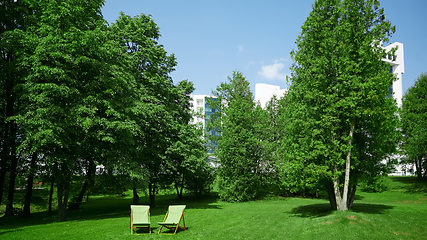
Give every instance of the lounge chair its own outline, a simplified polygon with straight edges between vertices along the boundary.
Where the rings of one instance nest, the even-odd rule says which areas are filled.
[[[175,229],[174,233],[172,234],[163,233],[163,234],[168,235],[173,235],[177,233],[178,228],[185,230],[184,212],[186,205],[170,205],[166,214],[165,218],[163,222],[158,222],[159,226],[160,224],[161,226],[159,230],[159,234],[161,234],[161,231],[163,226],[171,230]],[[183,223],[183,227],[179,226],[181,220],[181,218]]]
[[[134,234],[134,230],[140,228],[148,228],[149,230],[150,235],[151,233],[151,229],[150,224],[151,226],[150,219],[150,206],[146,205],[131,205],[130,224],[131,234]]]

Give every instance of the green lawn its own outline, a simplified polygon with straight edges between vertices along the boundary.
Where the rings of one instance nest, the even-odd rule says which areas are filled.
[[[412,178],[388,178],[389,186],[388,190],[382,193],[369,193],[358,191],[353,210],[345,212],[334,212],[329,210],[329,204],[326,200],[318,199],[290,198],[278,198],[241,203],[231,203],[221,202],[213,195],[198,200],[188,195],[181,200],[177,200],[174,196],[160,196],[157,200],[157,206],[151,209],[152,235],[130,235],[129,224],[129,206],[131,202],[130,197],[116,197],[110,196],[94,197],[87,203],[83,204],[81,210],[68,212],[68,222],[57,222],[57,217],[49,215],[45,212],[35,213],[33,218],[25,219],[16,217],[0,218],[0,239],[153,239],[167,238],[180,239],[427,239],[427,184]],[[157,235],[159,229],[157,222],[162,221],[169,204],[186,204],[185,219],[187,230],[178,232],[175,236]],[[146,203],[148,199],[142,198],[140,203]]]

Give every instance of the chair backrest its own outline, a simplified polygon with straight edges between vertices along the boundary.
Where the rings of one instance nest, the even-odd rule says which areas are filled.
[[[183,212],[186,207],[186,205],[170,205],[168,209],[168,214],[166,219],[165,222],[171,222],[177,224],[178,224],[179,221]]]
[[[132,217],[132,222],[135,224],[141,223],[145,223],[149,222],[149,212],[150,206],[146,205],[131,205]]]

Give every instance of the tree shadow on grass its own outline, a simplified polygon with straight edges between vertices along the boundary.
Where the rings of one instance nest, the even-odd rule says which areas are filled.
[[[79,209],[75,210],[67,210],[67,222],[87,220],[96,220],[112,218],[129,218],[130,212],[130,205],[132,205],[132,199],[115,196],[106,196],[104,197],[96,198],[87,203],[83,203]],[[218,198],[216,194],[210,194],[199,197],[195,197],[191,195],[184,196],[180,200],[173,195],[163,196],[158,196],[156,199],[156,206],[151,208],[150,211],[151,216],[165,216],[169,205],[181,204],[187,206],[186,209],[221,209],[220,205],[216,203]],[[7,229],[17,229],[23,226],[48,224],[58,222],[57,209],[52,214],[48,214],[47,211],[33,213],[33,218],[23,218],[16,216],[0,218],[0,228]],[[139,202],[140,205],[148,205],[149,202],[148,197],[142,197]]]
[[[294,216],[304,218],[316,218],[323,217],[329,215],[335,211],[331,209],[329,202],[324,204],[316,204],[300,206],[292,209],[291,212]],[[354,204],[350,211],[369,214],[384,214],[388,210],[393,208],[393,206],[374,204],[354,203]]]
[[[0,232],[0,236],[6,234],[11,233],[15,233],[23,230],[19,228],[17,229],[9,230]]]
[[[405,184],[403,188],[405,189],[406,193],[417,194],[427,194],[427,179],[421,179],[414,177],[389,177],[392,181],[399,182]]]
[[[364,213],[369,214],[385,214],[387,210],[393,209],[394,208],[393,206],[378,204],[372,204],[358,203],[354,203],[352,208],[350,209],[354,212]]]
[[[317,204],[305,205],[297,207],[292,209],[290,213],[297,217],[306,218],[315,218],[327,216],[333,212],[329,203],[326,203],[322,204]]]

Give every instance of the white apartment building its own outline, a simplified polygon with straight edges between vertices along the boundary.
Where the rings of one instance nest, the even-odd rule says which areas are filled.
[[[212,98],[216,99],[216,97],[215,96],[207,95],[191,95],[192,100],[191,105],[191,107],[195,114],[194,115],[191,123],[194,124],[199,124],[205,131],[206,129],[206,121],[209,116],[217,111],[217,109],[211,108],[208,104],[206,100],[207,99]],[[217,142],[210,142],[207,144],[208,148],[208,152],[211,154],[217,146]],[[215,131],[210,131],[210,133],[208,134],[218,135],[219,133]],[[215,158],[212,156],[208,158],[210,158],[211,164],[213,164],[212,162]]]
[[[207,95],[191,95],[192,100],[191,105],[192,110],[196,113],[198,113],[193,117],[192,122],[192,124],[201,124],[204,130],[206,126],[205,119],[206,114],[207,115],[211,115],[209,114],[212,113],[212,109],[208,106],[206,102],[206,98],[211,98],[215,96]]]
[[[263,108],[267,107],[266,106],[267,102],[269,102],[273,96],[275,96],[279,99],[285,95],[288,89],[280,89],[280,86],[262,83],[257,83],[255,86],[255,102],[261,106]]]
[[[389,51],[393,48],[397,47],[397,49],[394,55],[387,55],[386,58],[382,59],[384,61],[390,64],[390,72],[391,72],[396,75],[397,79],[392,85],[390,89],[389,90],[390,93],[393,93],[393,96],[397,103],[399,108],[401,107],[402,103],[403,92],[402,83],[402,75],[404,72],[404,55],[403,44],[398,42],[395,42],[384,48],[388,51]]]

